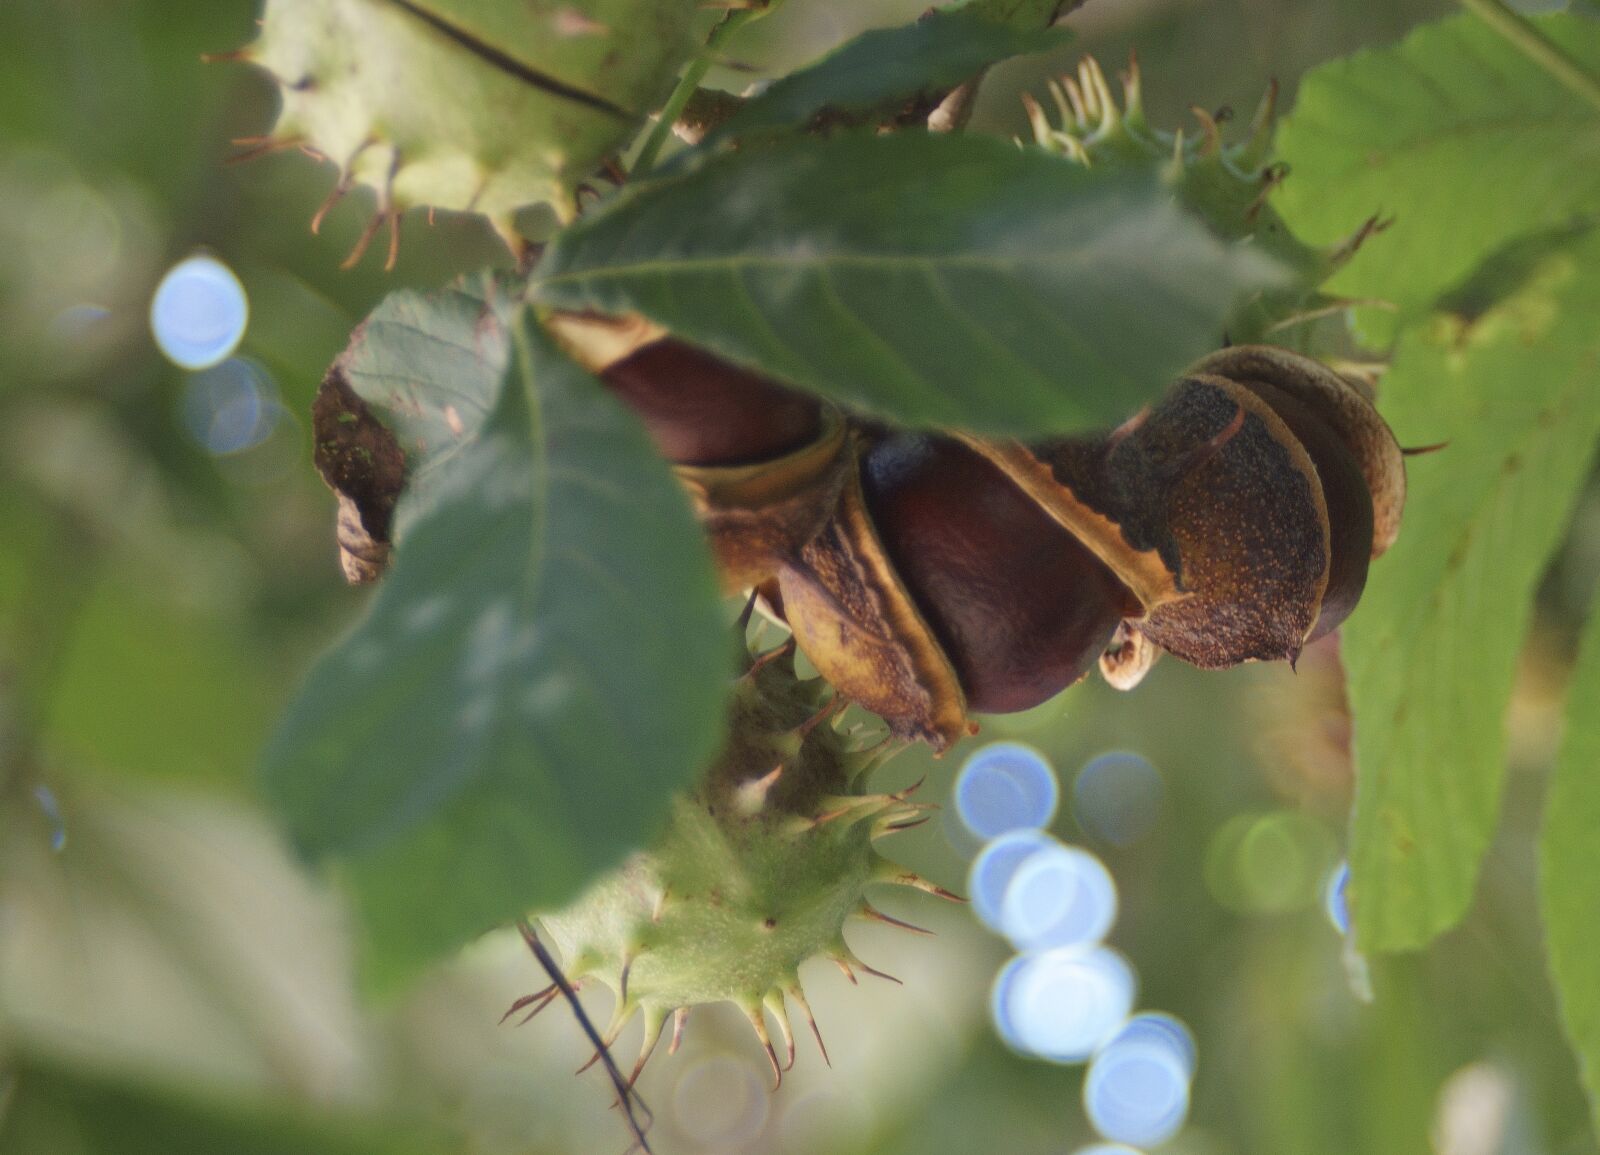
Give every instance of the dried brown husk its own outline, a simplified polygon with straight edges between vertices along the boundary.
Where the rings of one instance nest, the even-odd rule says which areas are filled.
[[[387,566],[391,550],[389,535],[393,511],[405,481],[406,459],[393,433],[379,421],[348,383],[341,358],[328,370],[313,403],[314,464],[338,500],[336,535],[344,577],[351,584],[368,584],[379,580]]]
[[[815,441],[779,458],[750,465],[702,467],[678,466],[674,470],[689,492],[697,512],[708,533],[725,587],[733,591],[762,584],[821,531],[838,505],[855,466],[844,421],[834,409],[823,410],[823,429]]]
[[[1403,455],[1393,433],[1368,396],[1356,383],[1319,362],[1284,349],[1269,346],[1245,345],[1219,350],[1196,364],[1190,372],[1220,375],[1247,385],[1259,381],[1294,396],[1330,425],[1357,460],[1372,498],[1374,526],[1371,557],[1378,558],[1398,537],[1405,502],[1406,480]]]
[[[782,609],[804,654],[840,693],[882,717],[897,737],[925,740],[939,751],[969,732],[964,693],[949,660],[888,559],[865,504],[858,475],[852,467],[830,521],[778,572]]]
[[[1330,526],[1330,567],[1317,621],[1307,641],[1313,641],[1335,630],[1357,606],[1366,583],[1372,552],[1373,530],[1373,503],[1360,465],[1336,431],[1300,398],[1252,379],[1241,383],[1268,402],[1304,446],[1318,473]]]
[[[1034,446],[969,439],[1097,554],[1137,596],[1146,612],[1134,622],[1145,638],[1189,663],[1208,668],[1296,656],[1316,621],[1329,569],[1329,523],[1317,472],[1303,446],[1264,400],[1223,377],[1193,376],[1180,381],[1156,408],[1107,437],[1062,440]]]
[[[660,326],[638,315],[608,316],[590,313],[553,313],[543,318],[545,326],[569,357],[595,375],[645,346],[663,338],[667,334]]]

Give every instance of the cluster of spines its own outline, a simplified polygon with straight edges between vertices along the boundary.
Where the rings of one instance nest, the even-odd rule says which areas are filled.
[[[230,138],[230,145],[240,150],[226,159],[227,165],[238,165],[282,152],[297,151],[319,164],[333,161],[339,169],[332,189],[310,217],[310,233],[318,236],[328,214],[356,187],[355,164],[367,150],[382,143],[376,136],[365,139],[344,160],[335,159],[309,141],[303,133],[270,133]],[[379,233],[387,226],[388,240],[384,271],[393,271],[398,261],[403,206],[397,205],[392,184],[401,162],[399,150],[393,149],[385,184],[376,189],[377,205],[339,268],[348,271],[360,263]],[[259,58],[258,44],[253,43],[236,49],[202,54],[202,63],[245,63],[265,67]],[[509,245],[518,244],[497,219],[490,221]],[[431,227],[436,221],[436,207],[427,205],[427,221]],[[470,201],[462,211],[473,212],[476,206]],[[274,76],[285,87],[293,88],[292,84]],[[260,28],[265,21],[258,19],[255,24]]]
[[[401,159],[398,149],[391,149],[393,157],[385,183],[376,189],[376,205],[339,268],[347,272],[360,264],[380,232],[387,228],[387,244],[383,270],[392,273],[398,262],[404,208],[395,198],[393,184]],[[298,134],[283,136],[269,134],[230,138],[230,145],[241,150],[227,158],[226,164],[237,165],[281,152],[296,151],[321,164],[333,159]],[[335,161],[338,171],[332,188],[310,217],[308,230],[317,237],[327,217],[357,186],[354,165],[365,151],[381,143],[375,138],[367,138],[345,161]],[[507,219],[495,215],[486,219],[513,253],[520,253],[526,245]],[[224,53],[208,54],[202,58],[205,62],[232,61],[251,62],[248,48]],[[436,224],[437,206],[426,205],[426,222],[431,227]],[[460,211],[471,214],[477,211],[476,195]]]
[[[1228,143],[1223,130],[1233,114],[1227,107],[1214,113],[1198,105],[1189,106],[1199,128],[1194,132],[1159,130],[1150,125],[1145,114],[1141,75],[1136,56],[1119,76],[1122,93],[1120,105],[1099,63],[1092,57],[1083,58],[1075,75],[1065,75],[1047,84],[1057,119],[1031,94],[1022,95],[1035,145],[1088,166],[1153,165],[1162,180],[1226,239],[1254,238],[1263,249],[1295,271],[1297,285],[1272,310],[1280,315],[1264,317],[1259,332],[1234,333],[1248,340],[1367,301],[1315,297],[1308,301],[1304,297],[1345,264],[1368,238],[1388,224],[1376,215],[1358,223],[1346,238],[1326,247],[1307,246],[1293,236],[1268,203],[1272,191],[1290,174],[1286,165],[1272,160],[1280,88],[1275,79],[1269,83],[1241,141]]]
[[[1075,76],[1068,74],[1046,84],[1060,119],[1055,126],[1041,103],[1028,93],[1022,96],[1036,145],[1091,165],[1115,150],[1123,150],[1130,157],[1166,156],[1165,176],[1176,180],[1197,163],[1212,162],[1227,168],[1240,178],[1275,183],[1283,174],[1281,167],[1267,165],[1276,124],[1278,83],[1271,81],[1251,121],[1247,138],[1240,144],[1226,145],[1221,128],[1232,115],[1227,109],[1214,114],[1196,104],[1190,110],[1200,126],[1197,135],[1187,137],[1181,127],[1171,133],[1151,128],[1145,115],[1138,57],[1132,56],[1128,68],[1119,74],[1123,98],[1120,106],[1096,58],[1084,57]]]
[[[397,258],[402,214],[417,207],[482,214],[519,257],[526,247],[513,222],[520,210],[545,202],[563,219],[574,215],[578,193],[597,172],[615,174],[615,155],[669,87],[673,76],[693,51],[694,0],[593,0],[580,6],[493,0],[265,0],[254,43],[204,59],[246,62],[262,69],[279,85],[280,107],[273,132],[236,141],[244,150],[235,161],[295,148],[339,168],[333,189],[311,220],[314,233],[332,208],[359,185],[372,189],[377,205],[344,265],[356,264],[387,226],[389,267]]]
[[[921,782],[893,792],[855,793],[867,777],[905,745],[887,736],[863,744],[862,725],[843,722],[844,699],[835,693],[776,740],[796,760],[814,733],[825,729],[840,752],[846,790],[809,796],[805,812],[778,814],[764,833],[775,844],[785,844],[798,854],[806,854],[805,841],[826,832],[864,833],[865,851],[854,867],[841,857],[840,888],[853,890],[846,915],[807,957],[828,958],[854,986],[862,973],[898,984],[900,979],[863,961],[845,941],[843,924],[850,919],[878,922],[921,936],[932,932],[879,910],[865,895],[866,886],[881,884],[912,888],[949,901],[963,901],[959,896],[880,855],[870,844],[926,822],[934,805],[911,800]],[[634,978],[636,964],[654,947],[626,934],[619,950],[583,945],[565,961],[573,989],[597,981],[616,995],[611,1018],[599,1033],[601,1047],[578,1069],[581,1074],[601,1059],[636,1015],[643,1017],[643,1043],[623,1087],[632,1088],[672,1023],[667,1053],[678,1051],[692,1006],[717,1001],[730,1001],[743,1013],[768,1059],[775,1090],[796,1059],[796,1038],[787,1004],[792,1000],[806,1022],[825,1062],[830,1062],[826,1045],[799,978],[798,964],[746,994],[704,998],[673,1005],[640,992]],[[765,772],[732,784],[728,794],[736,820],[751,820],[767,809],[791,762],[783,760]],[[631,892],[652,925],[659,925],[675,901],[708,901],[704,895],[682,900],[647,876],[648,851],[622,870],[619,880],[632,869],[637,887]],[[793,680],[795,644],[792,639],[749,660],[738,681],[749,682],[767,672]],[[518,1025],[526,1024],[561,996],[555,983],[514,1001],[501,1022],[521,1014]],[[768,1012],[779,1028],[775,1043],[766,1021]],[[706,976],[708,989],[719,986],[715,976]]]

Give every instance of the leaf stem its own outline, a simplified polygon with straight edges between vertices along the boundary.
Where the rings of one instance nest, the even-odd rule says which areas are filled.
[[[632,168],[632,177],[643,177],[653,166],[668,135],[714,61],[714,52],[733,32],[763,12],[763,8],[741,8],[729,10],[711,31],[701,52],[686,68],[643,144]]]
[[[1600,80],[1549,38],[1528,19],[1510,8],[1501,0],[1459,0],[1463,6],[1485,22],[1509,43],[1546,71],[1549,75],[1600,111]]]

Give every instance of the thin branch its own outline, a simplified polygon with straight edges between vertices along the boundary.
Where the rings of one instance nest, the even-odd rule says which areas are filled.
[[[530,923],[525,919],[518,919],[515,925],[531,951],[562,996],[568,1001],[581,1028],[593,1044],[623,1107],[623,1114],[636,1148],[650,1155],[651,1151],[645,1133],[652,1117],[648,1107],[614,1062],[608,1045],[601,1037],[579,1001],[575,990]],[[645,1121],[641,1124],[635,1112],[635,1106],[643,1112]]]
[[[687,67],[667,101],[640,150],[632,169],[633,177],[643,177],[653,167],[668,136],[715,59],[715,50],[731,35],[746,23],[763,12],[757,8],[730,9],[710,32],[703,50]]]

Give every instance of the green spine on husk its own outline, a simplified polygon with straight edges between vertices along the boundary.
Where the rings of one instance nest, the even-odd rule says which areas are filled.
[[[233,56],[261,65],[279,81],[283,107],[268,144],[298,145],[340,165],[337,195],[357,184],[377,191],[380,219],[416,205],[483,213],[507,236],[516,209],[541,202],[570,207],[573,188],[632,134],[694,49],[690,31],[698,0],[591,0],[580,7],[565,0],[267,0],[257,41]]]
[[[768,1055],[776,1082],[795,1056],[787,1003],[798,1007],[823,1045],[799,982],[799,965],[812,957],[829,957],[854,979],[855,971],[880,974],[855,956],[845,941],[843,927],[853,916],[901,924],[872,907],[866,893],[874,884],[898,884],[952,899],[956,896],[890,862],[874,848],[875,839],[920,821],[928,806],[908,801],[909,791],[867,794],[864,781],[886,756],[883,744],[868,749],[840,730],[823,680],[797,677],[791,643],[747,663],[731,694],[728,738],[723,751],[693,791],[675,800],[667,827],[654,844],[596,883],[570,907],[538,918],[574,981],[598,981],[618,994],[605,1039],[609,1046],[636,1013],[645,1021],[644,1043],[632,1076],[636,1078],[670,1020],[674,1025],[674,1046],[690,1007],[726,1000],[743,1011]],[[763,1010],[773,1013],[787,1056],[781,1063],[766,1028]]]
[[[1278,90],[1275,81],[1269,86],[1241,142],[1224,140],[1225,115],[1193,107],[1199,130],[1190,134],[1152,129],[1144,113],[1141,76],[1135,59],[1121,75],[1122,99],[1120,106],[1098,62],[1085,56],[1075,76],[1064,76],[1048,86],[1059,124],[1039,101],[1025,94],[1023,98],[1036,146],[1098,169],[1153,169],[1187,209],[1199,216],[1222,240],[1249,244],[1277,260],[1290,274],[1289,282],[1264,292],[1233,320],[1229,338],[1235,343],[1253,343],[1294,321],[1316,316],[1346,304],[1317,290],[1381,224],[1375,217],[1359,224],[1346,240],[1324,249],[1307,245],[1296,238],[1268,201],[1271,191],[1290,174],[1285,166],[1272,160]]]

